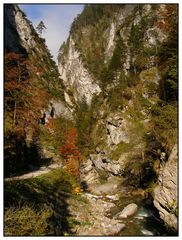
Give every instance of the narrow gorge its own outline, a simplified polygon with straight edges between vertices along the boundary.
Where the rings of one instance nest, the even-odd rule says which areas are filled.
[[[58,65],[53,59],[43,37],[34,29],[33,25],[18,5],[4,4],[4,53],[4,108],[4,210],[4,236],[178,236],[178,88],[178,4],[85,4],[83,11],[76,17],[71,25],[68,38],[60,47],[58,54]]]

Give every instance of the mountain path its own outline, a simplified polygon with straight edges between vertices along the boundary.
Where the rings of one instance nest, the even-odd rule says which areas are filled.
[[[32,178],[34,178],[41,175],[49,172],[54,169],[62,167],[62,163],[53,163],[47,166],[43,166],[38,169],[32,171],[28,173],[27,173],[17,176],[6,178],[5,177],[5,181],[18,180],[22,180]]]

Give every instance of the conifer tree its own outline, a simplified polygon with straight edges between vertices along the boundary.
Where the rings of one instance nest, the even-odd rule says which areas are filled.
[[[37,25],[36,29],[39,35],[43,35],[42,34],[45,29],[47,29],[43,21],[39,21],[41,22]]]

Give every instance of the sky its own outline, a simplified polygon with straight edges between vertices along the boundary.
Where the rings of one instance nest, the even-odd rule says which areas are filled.
[[[42,37],[46,39],[46,44],[48,47],[55,61],[57,62],[58,51],[61,45],[67,38],[68,37],[71,24],[76,16],[82,12],[83,8],[83,4],[76,5],[70,4],[72,5],[58,4],[49,4],[51,5],[45,4],[20,4],[19,6],[26,14],[28,19],[33,23],[34,27],[36,27],[41,20],[43,21],[47,29],[43,32]]]

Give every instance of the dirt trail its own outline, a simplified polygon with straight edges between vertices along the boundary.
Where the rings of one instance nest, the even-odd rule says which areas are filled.
[[[7,178],[5,178],[5,181],[16,180],[21,180],[25,179],[34,178],[38,176],[49,172],[53,169],[55,169],[61,167],[62,167],[62,163],[54,163],[52,164],[51,164],[48,166],[41,167],[38,169],[32,171],[28,173],[18,176],[11,177]]]

